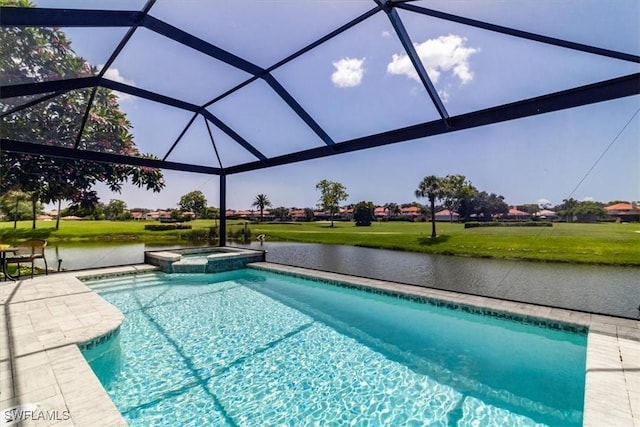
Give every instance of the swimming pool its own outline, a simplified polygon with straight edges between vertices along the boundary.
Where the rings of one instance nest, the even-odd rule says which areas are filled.
[[[119,333],[107,342],[83,353],[129,425],[293,425],[314,424],[471,426],[476,425],[581,425],[584,394],[586,334],[540,327],[507,319],[487,316],[251,269],[210,275],[153,273],[94,280],[86,283],[126,315]]]

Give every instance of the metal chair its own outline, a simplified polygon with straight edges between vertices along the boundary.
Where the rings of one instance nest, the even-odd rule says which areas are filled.
[[[45,248],[47,245],[47,240],[35,239],[15,244],[12,246],[17,249],[14,252],[14,256],[6,258],[6,263],[16,263],[18,268],[16,277],[20,277],[20,264],[31,262],[31,276],[33,279],[34,271],[34,263],[36,259],[43,259],[45,266],[45,274],[48,274],[48,268],[47,261],[45,257]]]

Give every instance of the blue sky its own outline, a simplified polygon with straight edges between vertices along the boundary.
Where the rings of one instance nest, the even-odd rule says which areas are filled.
[[[227,177],[227,207],[238,209],[249,208],[257,193],[267,194],[274,206],[314,206],[319,196],[314,185],[322,179],[340,181],[347,187],[349,204],[368,199],[377,204],[414,201],[413,191],[425,175],[463,174],[479,189],[504,195],[509,204],[535,203],[543,198],[555,205],[568,197],[599,200],[640,200],[640,117],[638,96],[384,147]],[[272,73],[336,142],[436,119],[437,113],[416,76],[385,14],[380,13]],[[637,72],[636,64],[538,44],[400,10],[400,16],[451,116]],[[374,6],[373,1],[237,1],[224,3],[199,1],[177,2],[159,0],[149,14],[185,30],[262,67],[269,66]],[[418,1],[413,4],[564,39],[639,55],[640,51],[640,4],[637,0],[598,1]],[[105,76],[200,105],[249,77],[246,73],[140,28]],[[269,157],[324,144],[263,81],[257,81],[210,107],[210,111]],[[123,95],[119,104],[132,122],[136,143],[142,151],[163,156],[191,117],[191,113]],[[99,186],[101,200],[122,199],[131,207],[174,208],[182,194],[201,189],[211,205],[219,205],[218,177],[165,171],[167,188],[157,195],[129,186],[117,195]],[[104,63],[125,32],[121,29],[68,29],[75,51],[96,66]],[[204,123],[198,119],[168,160],[218,166]],[[217,128],[211,129],[225,167],[255,159]],[[51,7],[142,8],[143,2],[83,2],[59,0],[37,4]]]

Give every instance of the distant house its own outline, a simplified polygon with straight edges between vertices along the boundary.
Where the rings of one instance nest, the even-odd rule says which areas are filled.
[[[621,221],[640,221],[640,210],[635,203],[616,203],[618,204],[611,205],[604,208],[607,212],[607,217],[617,219]]]
[[[458,221],[460,216],[457,212],[452,212],[446,209],[435,213],[435,220],[438,221]]]
[[[265,209],[263,212],[262,219],[264,220],[271,221],[275,219],[275,215],[272,214],[269,210]],[[254,210],[256,211],[250,211],[252,215],[249,215],[249,218],[253,220],[259,220],[261,219],[259,210]]]
[[[305,210],[303,209],[290,209],[289,212],[290,217],[295,221],[296,220],[305,220],[306,218]]]
[[[248,219],[252,217],[255,213],[254,211],[250,210],[238,210],[240,211],[236,211],[237,218],[244,219]]]
[[[148,212],[144,215],[144,219],[149,220],[168,220],[172,218],[171,211],[157,210],[155,211]]]
[[[509,209],[508,214],[504,215],[504,219],[519,220],[526,220],[531,218],[531,214],[527,212],[521,211],[513,207]]]
[[[388,216],[389,214],[389,210],[382,206],[379,206],[374,209],[374,217],[377,219],[383,218]]]
[[[144,219],[147,220],[159,220],[160,215],[158,211],[152,211],[144,214]]]
[[[559,218],[558,214],[554,211],[546,209],[542,209],[544,210],[539,211],[533,215],[539,219],[545,220],[554,220]]]
[[[145,215],[148,211],[147,209],[137,208],[133,208],[129,210],[130,216],[131,214],[131,219],[140,221],[141,220],[146,220]]]
[[[319,211],[314,211],[314,218],[317,220],[326,220],[330,219],[330,214],[323,211],[321,211],[317,210]]]
[[[339,208],[339,211],[334,215],[334,219],[340,219],[351,220],[353,217],[353,208]]]
[[[421,215],[421,211],[419,207],[415,206],[411,206],[409,207],[401,208],[401,215],[406,216],[416,217]]]
[[[46,221],[50,221],[54,218],[53,217],[49,215],[43,214],[44,215],[39,215],[37,216],[37,220]]]

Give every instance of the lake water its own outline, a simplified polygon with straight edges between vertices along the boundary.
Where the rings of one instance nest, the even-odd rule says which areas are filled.
[[[264,244],[238,245],[267,251],[267,261],[386,280],[454,291],[631,318],[639,318],[640,292],[640,268],[577,265],[554,263],[536,263],[520,261],[497,260],[421,254],[335,245],[269,242]],[[144,251],[175,248],[181,245],[146,245],[142,243],[123,244],[93,245],[50,245],[47,249],[47,257],[50,267],[55,268],[58,259],[62,259],[62,269],[73,270],[144,262]]]

